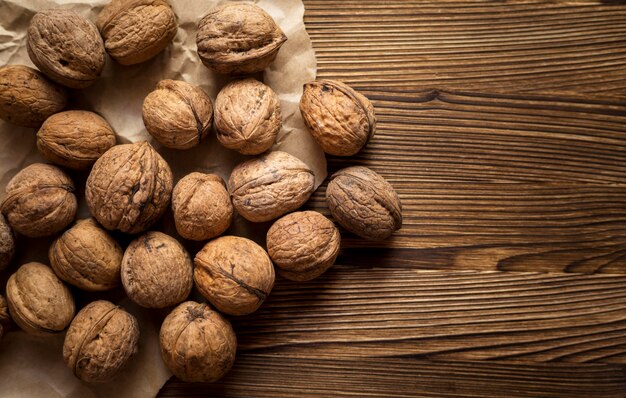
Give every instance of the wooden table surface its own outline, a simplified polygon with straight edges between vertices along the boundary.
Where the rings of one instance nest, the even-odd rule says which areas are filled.
[[[354,158],[329,158],[330,172],[349,165],[367,165],[382,174],[396,187],[404,205],[404,227],[389,241],[371,244],[346,234],[338,264],[320,279],[305,284],[279,280],[267,303],[256,314],[234,321],[240,344],[237,364],[226,378],[218,384],[187,384],[170,379],[160,396],[299,397],[349,395],[358,396],[487,397],[626,397],[626,46],[626,3],[615,1],[419,1],[307,0],[305,21],[317,53],[319,78],[340,78],[372,99],[379,119],[377,134],[364,151]],[[323,185],[307,206],[326,213]]]

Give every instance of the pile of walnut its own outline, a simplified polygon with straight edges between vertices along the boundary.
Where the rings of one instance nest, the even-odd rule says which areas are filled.
[[[0,269],[7,267],[15,251],[14,232],[27,237],[58,236],[49,249],[49,266],[39,263],[23,264],[8,280],[5,299],[0,295],[0,337],[11,319],[27,333],[47,335],[66,331],[63,356],[67,365],[79,379],[93,383],[110,380],[124,368],[138,348],[139,324],[131,314],[107,301],[94,301],[77,312],[68,284],[87,291],[106,291],[122,284],[129,298],[140,306],[151,308],[174,308],[161,325],[160,342],[163,361],[179,379],[190,381],[216,381],[229,371],[235,359],[236,339],[231,323],[219,313],[240,317],[256,311],[269,296],[275,281],[275,270],[289,280],[306,281],[318,277],[334,264],[340,250],[340,232],[331,220],[314,211],[299,211],[314,191],[314,173],[302,160],[282,151],[269,152],[282,125],[280,102],[273,89],[249,77],[226,84],[213,103],[203,90],[183,81],[162,80],[145,99],[142,116],[146,129],[162,146],[183,150],[197,145],[214,129],[222,146],[255,157],[236,166],[227,183],[216,175],[193,172],[175,183],[169,165],[147,141],[116,146],[116,135],[106,120],[91,111],[63,110],[68,99],[65,87],[82,88],[91,85],[103,70],[107,53],[121,65],[137,64],[152,58],[169,45],[177,31],[176,17],[166,0],[114,0],[102,10],[95,24],[70,10],[42,10],[32,18],[27,36],[28,54],[39,70],[15,64],[0,68],[0,118],[18,125],[37,128],[37,149],[51,164],[36,163],[22,169],[7,185],[0,216]],[[240,76],[261,71],[271,63],[287,38],[271,17],[255,5],[230,2],[211,11],[199,21],[197,37],[198,56],[213,71]],[[305,85],[299,108],[309,131],[328,155],[349,156],[358,153],[374,135],[376,122],[371,101],[339,81],[319,80]],[[343,228],[365,239],[383,240],[402,226],[401,203],[393,187],[377,173],[365,167],[349,167],[332,174],[326,190],[327,203],[333,217]],[[266,248],[238,236],[220,236],[229,229],[235,211],[251,222],[275,221],[267,233]],[[171,204],[177,232],[185,239],[208,242],[193,258],[176,239],[159,231],[148,231]],[[91,169],[84,191],[93,219],[74,221],[77,209],[76,186],[62,168]],[[123,249],[106,230],[138,235]],[[186,301],[194,285],[210,304]]]

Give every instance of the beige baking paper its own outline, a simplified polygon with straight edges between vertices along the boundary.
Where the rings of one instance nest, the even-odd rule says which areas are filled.
[[[179,79],[201,86],[213,99],[228,79],[211,72],[203,66],[196,54],[195,31],[198,20],[210,9],[223,1],[213,0],[170,0],[178,17],[179,29],[173,44],[154,59],[143,64],[129,67],[120,66],[109,58],[102,76],[92,88],[71,91],[70,109],[86,109],[96,111],[107,119],[116,132],[120,143],[148,139],[171,164],[175,180],[192,171],[214,172],[227,179],[233,166],[246,158],[220,146],[214,136],[192,150],[180,151],[163,148],[146,133],[141,117],[142,100],[162,78]],[[155,396],[170,374],[161,361],[158,345],[158,327],[164,314],[140,309],[125,299],[121,304],[138,318],[141,328],[140,350],[130,366],[114,383],[92,385],[78,381],[62,361],[63,336],[31,337],[20,331],[9,332],[0,343],[0,397],[147,397]],[[316,68],[315,54],[303,23],[304,6],[300,0],[257,0],[257,4],[268,12],[279,24],[288,38],[273,65],[260,77],[277,92],[281,100],[284,125],[274,148],[292,153],[310,165],[315,172],[317,186],[326,178],[326,164],[323,152],[304,128],[298,109],[298,104],[303,84],[315,78]],[[25,39],[27,25],[35,12],[48,8],[70,8],[93,21],[107,0],[0,0],[0,65],[13,64],[33,65],[27,56]],[[35,149],[35,130],[13,126],[0,120],[0,189],[2,193],[8,180],[27,164],[43,161]],[[46,251],[49,239],[28,244],[19,254],[19,261],[46,261]],[[238,217],[230,231],[262,242],[258,227]],[[86,206],[81,202],[78,218],[89,216]],[[160,227],[172,234],[171,225],[166,221]]]

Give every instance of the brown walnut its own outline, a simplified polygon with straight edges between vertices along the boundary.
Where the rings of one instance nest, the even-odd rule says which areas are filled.
[[[8,308],[7,303],[4,296],[0,295],[0,340],[4,336],[10,327],[11,321]]]
[[[15,239],[12,231],[5,217],[0,213],[0,271],[4,270],[10,263],[15,253]]]

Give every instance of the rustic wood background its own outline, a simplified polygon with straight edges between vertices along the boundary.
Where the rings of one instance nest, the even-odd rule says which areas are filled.
[[[350,395],[361,396],[480,397],[626,397],[626,327],[626,3],[617,1],[375,1],[306,0],[306,23],[318,55],[319,78],[339,78],[366,94],[374,102],[379,120],[377,136],[357,158],[329,158],[330,171],[352,164],[368,165],[389,179],[399,192],[404,206],[404,227],[390,241],[372,244],[345,234],[339,264],[317,281],[297,284],[280,280],[266,305],[255,315],[234,321],[240,342],[238,362],[227,378],[216,385],[185,384],[172,379],[161,391],[161,396],[219,396],[290,397]],[[308,206],[326,213],[322,185]]]

